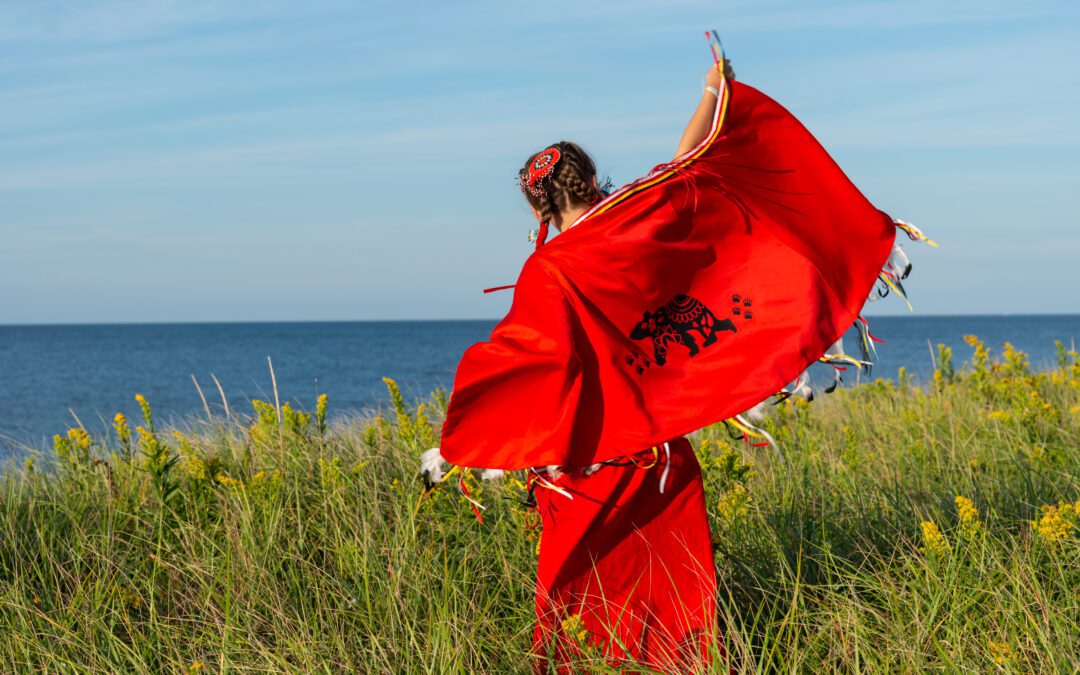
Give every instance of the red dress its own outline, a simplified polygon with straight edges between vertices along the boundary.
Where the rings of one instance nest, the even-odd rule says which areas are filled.
[[[680,672],[715,631],[713,567],[698,465],[683,435],[744,412],[794,381],[851,327],[889,258],[896,234],[895,222],[861,194],[810,133],[782,106],[748,85],[725,81],[708,137],[692,150],[608,196],[525,262],[515,288],[512,308],[487,341],[470,347],[459,364],[442,431],[441,456],[457,466],[516,470],[550,466],[588,467],[669,442],[670,455],[651,468],[604,465],[591,475],[567,474],[553,481],[552,488],[537,492],[543,522],[537,596],[537,650],[551,649],[560,664],[581,644],[615,658],[628,655]]]
[[[715,573],[700,468],[688,439],[680,437],[652,452],[643,453],[622,465],[603,465],[589,476],[577,471],[549,481],[572,497],[552,489],[537,488],[536,497],[543,522],[538,565],[534,649],[542,660],[551,659],[561,672],[573,672],[572,662],[590,652],[602,655],[614,663],[624,656],[666,672],[699,671],[708,660],[708,644],[715,644]]]

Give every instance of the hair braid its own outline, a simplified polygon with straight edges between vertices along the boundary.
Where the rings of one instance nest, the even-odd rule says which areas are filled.
[[[538,197],[531,197],[530,201],[539,213],[539,218],[541,222],[551,223],[555,214],[558,210],[551,196],[546,192]]]

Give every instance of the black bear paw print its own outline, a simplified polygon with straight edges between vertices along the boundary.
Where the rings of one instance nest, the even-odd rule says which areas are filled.
[[[645,369],[651,366],[651,360],[643,355],[630,353],[625,356],[625,360],[628,366],[632,366],[639,375],[643,373]]]
[[[733,308],[732,308],[731,312],[733,316],[740,316],[744,319],[752,319],[753,315],[751,310],[749,309],[752,305],[751,299],[740,294],[737,293],[732,295]]]

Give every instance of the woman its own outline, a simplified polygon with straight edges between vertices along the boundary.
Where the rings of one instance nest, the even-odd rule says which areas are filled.
[[[714,69],[709,73],[702,99],[683,136],[676,158],[607,196],[598,188],[593,161],[574,143],[558,143],[530,157],[520,174],[521,186],[540,224],[536,252],[526,260],[516,284],[512,308],[487,341],[469,347],[459,364],[440,445],[424,457],[424,470],[437,481],[443,458],[456,466],[525,471],[543,521],[536,598],[535,651],[561,669],[583,652],[603,655],[614,662],[627,657],[673,673],[700,669],[716,656],[715,583],[699,466],[684,435],[752,408],[794,381],[851,327],[880,279],[898,278],[888,264],[898,227],[918,239],[918,229],[895,221],[869,203],[806,129],[774,100]],[[551,225],[561,234],[544,245]]]
[[[535,496],[544,527],[539,550],[534,647],[540,654],[553,650],[556,663],[566,663],[584,647],[598,649],[611,658],[628,657],[666,669],[683,671],[707,661],[709,645],[715,643],[715,576],[700,469],[689,442],[681,436],[653,449],[588,467],[562,467]],[[599,188],[594,162],[578,145],[563,141],[530,157],[518,176],[522,190],[541,228],[550,223],[560,232],[571,229],[577,220],[604,196]],[[682,137],[675,157],[683,154],[706,138],[724,78],[715,67],[708,72],[702,98]]]

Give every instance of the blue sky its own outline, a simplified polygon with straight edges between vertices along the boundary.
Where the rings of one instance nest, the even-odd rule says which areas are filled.
[[[388,3],[378,2],[0,2],[0,323],[441,318],[494,318],[505,313],[511,294],[482,295],[482,287],[512,282],[530,249],[524,238],[533,223],[513,181],[528,153],[562,137],[582,143],[619,185],[671,156],[697,100],[708,55],[701,31],[718,28],[739,77],[781,101],[806,124],[877,206],[923,227],[943,248],[910,247],[916,268],[908,288],[919,313],[1080,312],[1075,276],[1080,246],[1080,4],[1067,2],[590,2]],[[901,302],[876,303],[871,313],[906,312]]]

